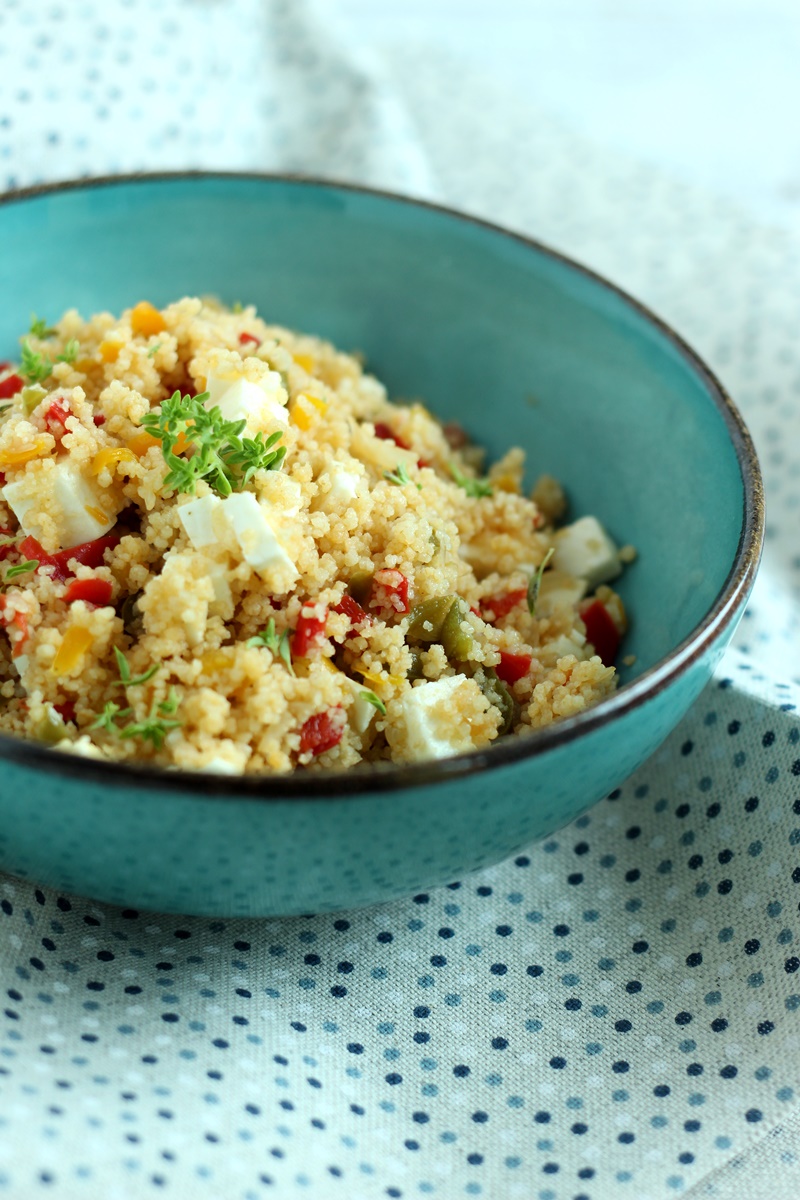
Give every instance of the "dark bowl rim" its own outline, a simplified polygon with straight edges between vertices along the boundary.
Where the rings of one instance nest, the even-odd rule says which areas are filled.
[[[198,799],[248,799],[264,801],[319,800],[371,795],[456,781],[467,775],[492,771],[549,753],[601,728],[647,702],[668,687],[706,653],[734,617],[753,586],[763,547],[765,511],[762,477],[751,435],[724,386],[691,346],[670,325],[626,291],[592,269],[536,239],[449,206],[385,190],[338,180],[295,173],[190,169],[95,176],[30,186],[0,194],[0,206],[58,193],[96,188],[187,181],[246,181],[338,190],[427,210],[515,242],[564,265],[620,299],[668,341],[699,380],[725,422],[744,485],[742,523],[736,554],[722,588],[701,621],[681,643],[644,673],[589,710],[531,733],[446,759],[398,766],[361,767],[348,771],[324,771],[300,774],[231,776],[88,759],[53,750],[23,739],[0,733],[0,756],[19,764],[102,786],[188,792]]]

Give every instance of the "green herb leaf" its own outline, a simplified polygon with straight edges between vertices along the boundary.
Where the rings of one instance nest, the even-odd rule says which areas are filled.
[[[159,342],[153,345],[147,352],[147,357],[152,359],[161,347],[163,343]]]
[[[243,312],[243,307],[242,302],[237,300],[232,304],[231,308],[231,312],[235,314],[239,314]]]
[[[554,548],[550,547],[544,557],[529,583],[527,593],[527,602],[529,611],[531,616],[535,616],[536,606],[543,575],[547,566],[554,554]]]
[[[177,390],[172,397],[162,402],[160,413],[147,413],[141,422],[141,427],[161,440],[163,457],[169,469],[164,481],[165,487],[184,493],[194,493],[198,479],[204,479],[223,497],[235,490],[242,490],[258,469],[273,470],[280,467],[286,452],[286,447],[273,448],[282,436],[278,431],[265,439],[261,432],[254,438],[242,437],[246,421],[226,421],[217,406],[207,411],[203,403],[210,397],[207,392],[195,397],[182,395]],[[186,457],[179,456],[174,449],[180,436],[192,453]]]
[[[0,416],[9,409],[13,407],[13,402],[10,401],[0,404]]]
[[[491,497],[493,494],[493,489],[487,480],[472,478],[464,475],[454,463],[449,463],[449,470],[456,484],[462,488],[470,498],[480,498]]]
[[[155,664],[141,675],[135,676],[131,676],[130,668],[126,658],[122,651],[115,647],[114,652],[118,667],[120,680],[117,686],[129,687],[141,685],[150,680],[160,669],[160,664]]]
[[[409,476],[406,468],[403,463],[398,463],[395,472],[384,472],[384,477],[391,483],[398,486],[403,486],[414,482]],[[423,490],[421,484],[417,483],[415,485],[419,491]]]
[[[34,351],[29,342],[26,338],[22,343],[21,354],[21,374],[31,383],[41,383],[52,374],[52,363],[48,356]]]
[[[35,313],[31,313],[31,322],[29,331],[30,335],[40,339],[47,339],[53,337],[57,332],[55,328],[48,327],[46,319],[37,317]]]
[[[133,722],[118,731],[121,738],[126,739],[137,737],[152,743],[155,749],[161,749],[167,734],[170,730],[181,727],[182,722],[178,720],[171,720],[157,717],[152,712],[150,716],[139,722]]]
[[[375,707],[382,715],[386,714],[386,707],[383,701],[373,692],[368,690],[364,690],[359,693],[359,697]]]
[[[39,560],[26,560],[9,568],[5,574],[5,581],[7,582],[18,576],[35,570],[39,565]]]
[[[110,733],[117,732],[116,720],[130,716],[133,710],[130,708],[123,708],[112,701],[106,703],[103,711],[89,727],[90,730],[103,729]]]
[[[71,364],[75,362],[79,351],[79,342],[75,337],[67,341],[61,354],[56,357],[56,361]]]
[[[292,662],[289,631],[285,629],[279,638],[276,632],[274,618],[270,617],[265,629],[246,641],[247,646],[267,647],[274,657],[278,657],[283,661],[289,672],[293,677],[295,673]]]
[[[176,689],[171,687],[168,699],[162,702],[158,706],[158,711],[161,716],[171,716],[176,713],[180,702]]]

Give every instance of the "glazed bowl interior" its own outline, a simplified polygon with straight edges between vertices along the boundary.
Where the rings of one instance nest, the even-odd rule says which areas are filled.
[[[633,544],[640,558],[619,585],[633,622],[624,651],[637,659],[622,675],[629,680],[660,661],[692,632],[717,597],[731,569],[742,530],[744,500],[742,475],[725,414],[711,401],[708,382],[677,344],[624,297],[550,252],[441,211],[359,191],[294,181],[237,177],[177,178],[106,186],[89,184],[8,205],[3,214],[3,242],[24,249],[24,271],[13,253],[0,255],[0,280],[9,299],[0,315],[0,355],[12,357],[31,310],[52,317],[73,306],[86,315],[104,309],[118,311],[144,297],[160,306],[183,295],[214,295],[226,302],[255,303],[265,319],[328,338],[345,350],[360,350],[394,397],[420,397],[437,416],[461,422],[493,459],[515,444],[527,451],[529,484],[543,471],[556,476],[568,489],[572,515],[596,513],[620,544]]]

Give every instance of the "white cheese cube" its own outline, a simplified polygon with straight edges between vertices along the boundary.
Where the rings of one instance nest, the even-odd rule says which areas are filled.
[[[469,725],[466,721],[459,721],[454,703],[455,693],[467,682],[463,676],[451,676],[436,681],[419,684],[403,695],[399,703],[401,718],[405,725],[407,737],[406,755],[408,760],[433,759],[448,757],[473,748]]]
[[[198,549],[217,543],[219,539],[214,526],[214,516],[220,512],[222,501],[216,496],[210,494],[181,505],[178,509],[178,516],[189,539],[194,547]]]
[[[43,525],[37,520],[36,514],[44,509],[55,524],[59,548],[70,548],[100,537],[109,531],[116,522],[116,512],[109,516],[101,502],[109,497],[109,492],[103,493],[80,473],[69,459],[65,458],[55,463],[50,469],[24,475],[21,479],[2,488],[3,497],[12,509],[25,533],[40,541],[48,539]]]
[[[321,497],[321,506],[328,512],[344,509],[358,494],[361,476],[338,463],[332,463],[327,473],[331,484],[330,489]]]
[[[276,537],[263,508],[251,492],[233,493],[221,503],[244,558],[253,569],[260,573],[278,568],[285,568],[296,580],[297,576],[296,567]]]
[[[225,420],[232,421],[245,419],[247,433],[264,432],[276,425],[285,428],[288,424],[288,413],[281,399],[282,380],[277,372],[269,371],[259,383],[251,382],[240,375],[235,377],[218,376],[210,372],[207,381],[207,389],[210,395],[204,406],[208,410],[217,406]]]
[[[571,576],[585,580],[589,591],[593,590],[599,585],[615,578],[621,573],[621,564],[617,547],[594,516],[585,516],[559,531],[555,539],[555,551],[552,561],[553,568]]]
[[[536,616],[550,616],[559,609],[574,609],[586,593],[587,587],[585,579],[572,577],[556,570],[546,570],[542,577],[536,608]]]

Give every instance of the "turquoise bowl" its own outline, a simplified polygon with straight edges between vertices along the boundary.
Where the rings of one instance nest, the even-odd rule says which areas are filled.
[[[442,419],[457,419],[495,456],[512,444],[526,448],[532,478],[544,470],[566,483],[574,514],[596,513],[619,542],[635,544],[640,556],[620,585],[633,622],[624,650],[637,658],[616,695],[592,710],[535,734],[445,761],[380,771],[236,779],[122,767],[78,759],[7,737],[0,738],[0,869],[52,886],[130,907],[209,915],[286,915],[367,905],[445,882],[503,858],[568,822],[627,777],[667,736],[706,684],[743,612],[757,568],[764,525],[759,469],[748,433],[719,383],[676,334],[619,289],[542,245],[454,212],[358,188],[292,178],[199,174],[94,180],[6,195],[0,204],[0,278],[7,300],[0,314],[0,357],[12,357],[30,313],[116,311],[145,297],[160,306],[185,294],[215,294],[227,302],[254,302],[267,319],[329,338],[343,348],[361,350],[395,396],[420,396]]]

